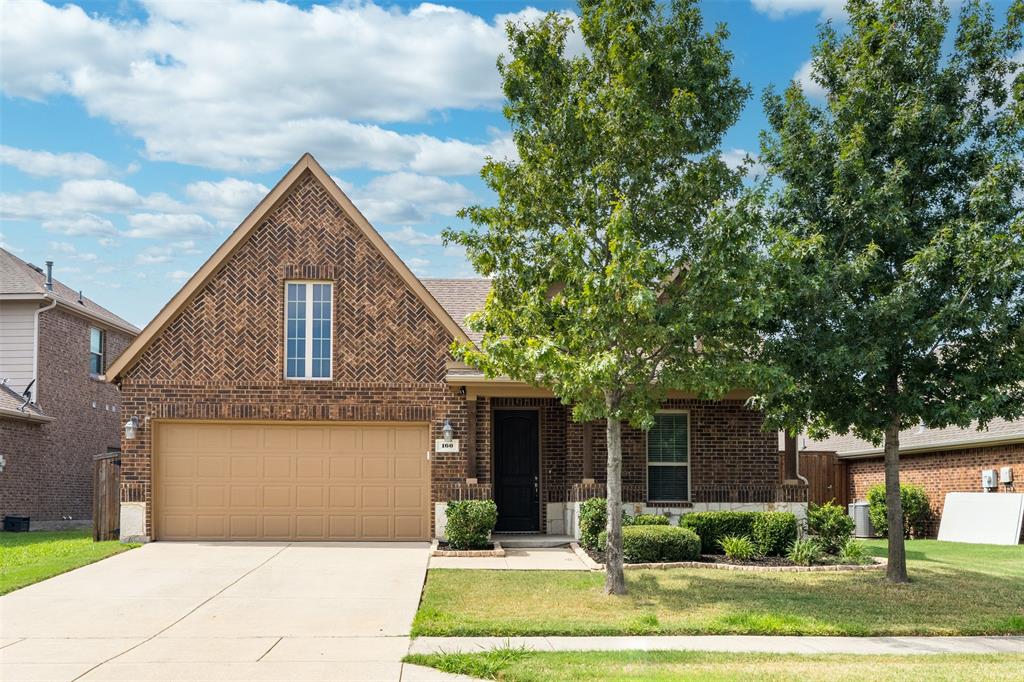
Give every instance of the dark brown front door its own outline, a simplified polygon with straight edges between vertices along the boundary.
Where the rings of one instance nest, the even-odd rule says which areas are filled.
[[[500,532],[536,532],[540,530],[539,517],[539,461],[538,412],[530,410],[496,410],[494,414],[494,491],[498,514],[496,530]]]

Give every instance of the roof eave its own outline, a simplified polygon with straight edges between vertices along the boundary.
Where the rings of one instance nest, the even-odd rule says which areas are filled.
[[[54,422],[55,418],[51,416],[27,412],[23,412],[19,410],[6,408],[0,408],[0,418],[7,418],[30,422],[42,423]]]
[[[991,436],[949,440],[900,446],[899,450],[901,454],[948,450],[971,449],[1005,444],[1024,443],[1024,432],[1016,434],[997,434]],[[837,452],[837,459],[865,459],[884,456],[884,448],[879,447],[841,452]],[[828,451],[819,447],[818,450]]]

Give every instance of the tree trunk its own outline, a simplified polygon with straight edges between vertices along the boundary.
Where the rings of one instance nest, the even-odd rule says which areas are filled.
[[[607,511],[606,573],[605,594],[622,595],[626,593],[623,564],[622,531],[622,498],[621,481],[622,459],[621,434],[621,421],[608,417],[607,422]]]
[[[899,473],[899,419],[894,417],[886,428],[884,447],[885,478],[888,534],[888,553],[887,578],[891,583],[908,583],[906,562],[903,515]]]

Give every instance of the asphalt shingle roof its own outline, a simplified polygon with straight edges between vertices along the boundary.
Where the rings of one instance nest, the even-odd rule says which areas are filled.
[[[47,293],[45,286],[45,274],[39,272],[30,265],[13,254],[0,247],[0,295],[37,294],[41,295]],[[55,278],[51,294],[65,304],[76,308],[102,322],[106,322],[139,333],[139,329],[127,321],[99,305],[87,297],[83,296],[80,303],[78,292]]]
[[[482,334],[470,330],[465,321],[466,316],[483,308],[491,286],[491,281],[486,278],[422,278],[421,282],[473,342],[479,344],[482,339]]]
[[[23,412],[30,416],[45,416],[40,408],[34,404],[28,404],[23,411],[20,409],[24,402],[24,398],[18,393],[4,383],[0,383],[0,410],[16,412]],[[1,414],[0,418],[5,418]]]
[[[988,426],[986,430],[979,431],[975,428],[962,429],[957,427],[937,428],[912,428],[900,432],[899,439],[901,449],[927,450],[933,445],[935,450],[945,449],[984,440],[1005,439],[1024,439],[1024,419],[1010,421],[995,419]],[[842,436],[833,436],[823,440],[806,439],[806,449],[816,451],[834,451],[841,455],[854,453],[881,452],[881,448],[850,434]]]

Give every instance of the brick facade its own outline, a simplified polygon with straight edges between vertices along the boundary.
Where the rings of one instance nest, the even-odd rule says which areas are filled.
[[[122,419],[120,395],[116,387],[90,376],[89,359],[90,327],[98,327],[106,332],[105,358],[108,365],[127,347],[132,337],[118,330],[58,307],[39,314],[37,401],[44,413],[55,419],[42,425],[0,418],[0,438],[8,464],[0,480],[0,516],[7,514],[31,516],[33,526],[59,525],[64,521],[88,521],[92,516],[93,456],[119,446]]]
[[[900,458],[900,482],[923,486],[928,495],[935,516],[929,532],[936,536],[945,498],[947,492],[984,492],[981,486],[981,473],[983,469],[999,469],[1005,465],[1013,468],[1015,477],[1024,476],[1024,443],[1017,443],[987,447],[902,454]],[[884,483],[884,463],[882,457],[859,460],[847,460],[850,500],[865,500],[869,487]],[[1013,487],[999,485],[999,492],[1014,491]],[[1022,485],[1016,485],[1018,491]]]
[[[491,411],[505,407],[532,407],[541,411],[542,495],[546,501],[563,500],[566,487],[582,479],[582,427],[571,422],[569,410],[554,399],[482,397],[470,402],[444,380],[452,336],[311,172],[307,170],[196,295],[120,376],[125,416],[138,415],[144,422],[136,439],[122,443],[122,501],[146,503],[146,534],[152,537],[152,421],[166,419],[332,421],[336,420],[425,422],[431,424],[431,439],[440,438],[444,420],[449,419],[458,438],[465,439],[468,409],[476,409],[476,453],[432,454],[432,501],[441,501],[466,482],[466,456],[475,456],[478,482],[491,484]],[[738,404],[682,401],[669,406],[691,409],[695,480],[734,483],[744,477],[773,484],[778,477],[775,435],[760,433],[761,417]],[[326,279],[334,284],[333,378],[321,381],[284,380],[284,282],[289,279]],[[624,433],[627,485],[645,486],[646,469],[643,433],[627,428]],[[603,430],[595,429],[595,450],[603,449]],[[603,454],[594,472],[603,477]]]

